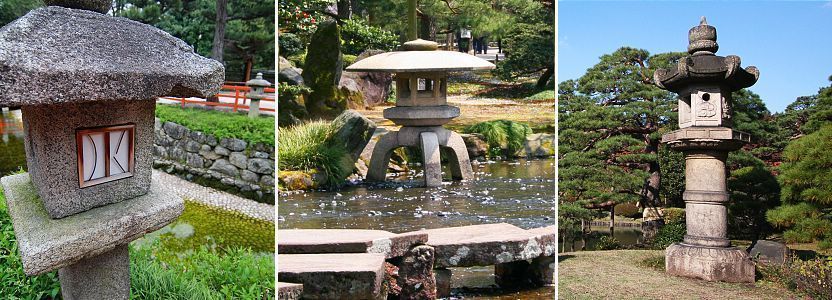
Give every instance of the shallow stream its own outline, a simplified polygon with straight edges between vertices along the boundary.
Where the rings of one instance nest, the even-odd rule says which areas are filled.
[[[449,183],[437,188],[418,187],[421,176],[414,172],[397,177],[391,182],[379,185],[359,184],[347,187],[336,192],[326,191],[280,194],[278,204],[278,235],[280,229],[299,228],[305,229],[322,228],[377,229],[398,233],[426,229],[504,222],[526,229],[555,225],[555,159],[478,162],[474,167],[475,179],[465,183]],[[483,299],[554,299],[554,287],[520,291],[505,291],[494,287],[493,267],[453,269],[456,291],[460,297]]]

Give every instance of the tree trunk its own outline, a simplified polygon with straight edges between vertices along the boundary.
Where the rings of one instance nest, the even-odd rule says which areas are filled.
[[[543,89],[546,85],[554,73],[554,68],[549,66],[541,76],[537,82],[535,86],[539,89]]]
[[[338,0],[337,2],[338,18],[343,20],[351,18],[352,14],[352,4],[350,0]]]
[[[610,233],[610,237],[614,237],[614,229],[615,225],[614,224],[615,220],[615,216],[614,209],[615,205],[614,204],[610,206],[610,212],[609,210],[610,220],[609,225]]]
[[[648,163],[646,171],[650,174],[645,182],[643,194],[644,195],[643,202],[643,208],[654,207],[661,204],[659,202],[660,194],[659,196],[661,177],[659,161],[653,161]],[[647,147],[646,152],[658,156],[658,141],[650,140],[649,137],[644,137],[649,141]]]
[[[417,0],[408,0],[408,26],[407,37],[408,41],[418,39],[417,6]]]
[[[436,32],[435,19],[429,15],[423,14],[419,14],[419,19],[420,23],[419,27],[420,31],[420,38],[432,41],[436,41]]]
[[[216,0],[216,10],[215,29],[212,46],[211,58],[224,64],[224,50],[225,30],[227,19],[227,0]],[[220,99],[215,95],[207,97],[206,101],[218,103]],[[213,108],[212,106],[208,106],[208,108]]]

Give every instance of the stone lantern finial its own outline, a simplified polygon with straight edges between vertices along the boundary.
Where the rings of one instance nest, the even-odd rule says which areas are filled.
[[[111,7],[113,1],[109,0],[44,0],[44,3],[48,6],[58,6],[68,8],[79,9],[93,11],[101,13],[107,13]]]
[[[717,37],[716,28],[707,24],[705,16],[702,16],[699,25],[690,29],[689,34],[689,40],[688,53],[692,55],[713,55],[717,52],[719,47],[717,41]]]

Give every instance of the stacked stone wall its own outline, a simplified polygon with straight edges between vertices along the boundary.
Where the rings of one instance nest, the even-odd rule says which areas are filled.
[[[275,152],[273,146],[260,143],[250,144],[237,138],[217,138],[213,135],[191,130],[184,126],[171,122],[162,122],[157,118],[155,121],[153,153],[154,157],[154,167],[161,170],[200,184],[233,193],[260,202],[274,204],[275,200]]]

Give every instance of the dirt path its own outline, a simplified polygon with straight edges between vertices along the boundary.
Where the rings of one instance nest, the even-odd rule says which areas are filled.
[[[661,271],[640,264],[643,260],[663,256],[664,252],[660,250],[616,250],[614,251],[589,251],[564,253],[559,255],[559,299],[566,299],[801,299],[780,285],[759,280],[753,284],[745,284],[710,282],[666,275]]]

